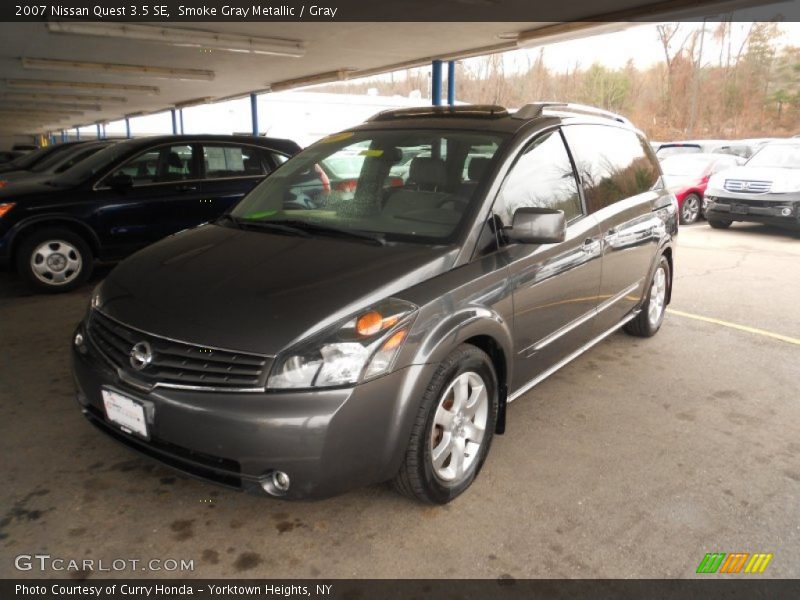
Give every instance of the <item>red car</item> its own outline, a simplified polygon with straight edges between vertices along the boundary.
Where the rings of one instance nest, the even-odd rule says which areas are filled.
[[[661,160],[661,165],[667,187],[675,194],[679,204],[680,224],[691,224],[704,214],[706,203],[704,199],[704,195],[710,176],[716,173],[740,165],[740,159],[734,155],[705,153],[688,153],[671,155]]]

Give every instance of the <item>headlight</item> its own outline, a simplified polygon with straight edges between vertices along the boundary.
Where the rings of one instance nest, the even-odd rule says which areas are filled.
[[[101,304],[101,288],[102,284],[98,284],[94,289],[91,296],[90,304],[90,308],[95,309],[99,308]]]
[[[1,218],[11,210],[15,205],[15,203],[0,203],[0,218]]]
[[[785,177],[781,178],[776,178],[772,183],[770,189],[770,193],[791,193],[800,192],[800,177]]]
[[[725,176],[722,174],[715,174],[710,177],[707,185],[707,189],[724,189]]]
[[[388,299],[343,321],[327,331],[284,352],[277,358],[267,384],[268,389],[291,389],[351,385],[363,380],[374,378],[389,371],[406,338],[417,309],[413,304],[397,299]]]

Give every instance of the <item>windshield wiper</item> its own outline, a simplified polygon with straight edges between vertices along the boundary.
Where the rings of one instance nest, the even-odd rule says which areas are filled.
[[[273,223],[280,224],[312,234],[328,235],[338,237],[344,237],[374,244],[375,245],[385,245],[385,240],[383,235],[360,230],[343,229],[323,224],[299,220],[286,220],[282,219]]]
[[[249,228],[269,230],[307,237],[314,235],[326,235],[353,239],[377,245],[384,245],[385,241],[382,235],[358,230],[342,229],[326,225],[295,219],[265,220],[238,218],[226,213],[216,221],[228,220],[237,227],[242,229]]]
[[[302,237],[311,237],[309,233],[303,229],[291,226],[263,220],[255,220],[241,219],[226,213],[216,221],[227,220],[234,224],[237,228],[244,229],[250,228],[254,229],[274,231]]]

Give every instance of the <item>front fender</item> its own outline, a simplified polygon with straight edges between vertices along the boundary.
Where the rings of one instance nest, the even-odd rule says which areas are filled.
[[[491,338],[503,353],[506,365],[510,366],[513,350],[512,324],[499,313],[487,307],[477,306],[469,306],[449,315],[431,328],[424,339],[418,346],[416,354],[413,360],[414,364],[437,364],[444,360],[457,346],[472,338],[483,336]]]

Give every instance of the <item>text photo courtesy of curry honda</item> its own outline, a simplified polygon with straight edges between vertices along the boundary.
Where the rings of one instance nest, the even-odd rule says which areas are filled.
[[[0,597],[357,597],[604,596],[612,586],[616,597],[791,597],[800,591],[798,352],[800,329],[796,300],[800,269],[800,34],[798,3],[725,0],[685,3],[632,1],[534,7],[520,0],[436,4],[343,1],[328,5],[178,4],[132,5],[106,0],[99,4],[0,6],[0,451],[4,452],[0,498]]]

